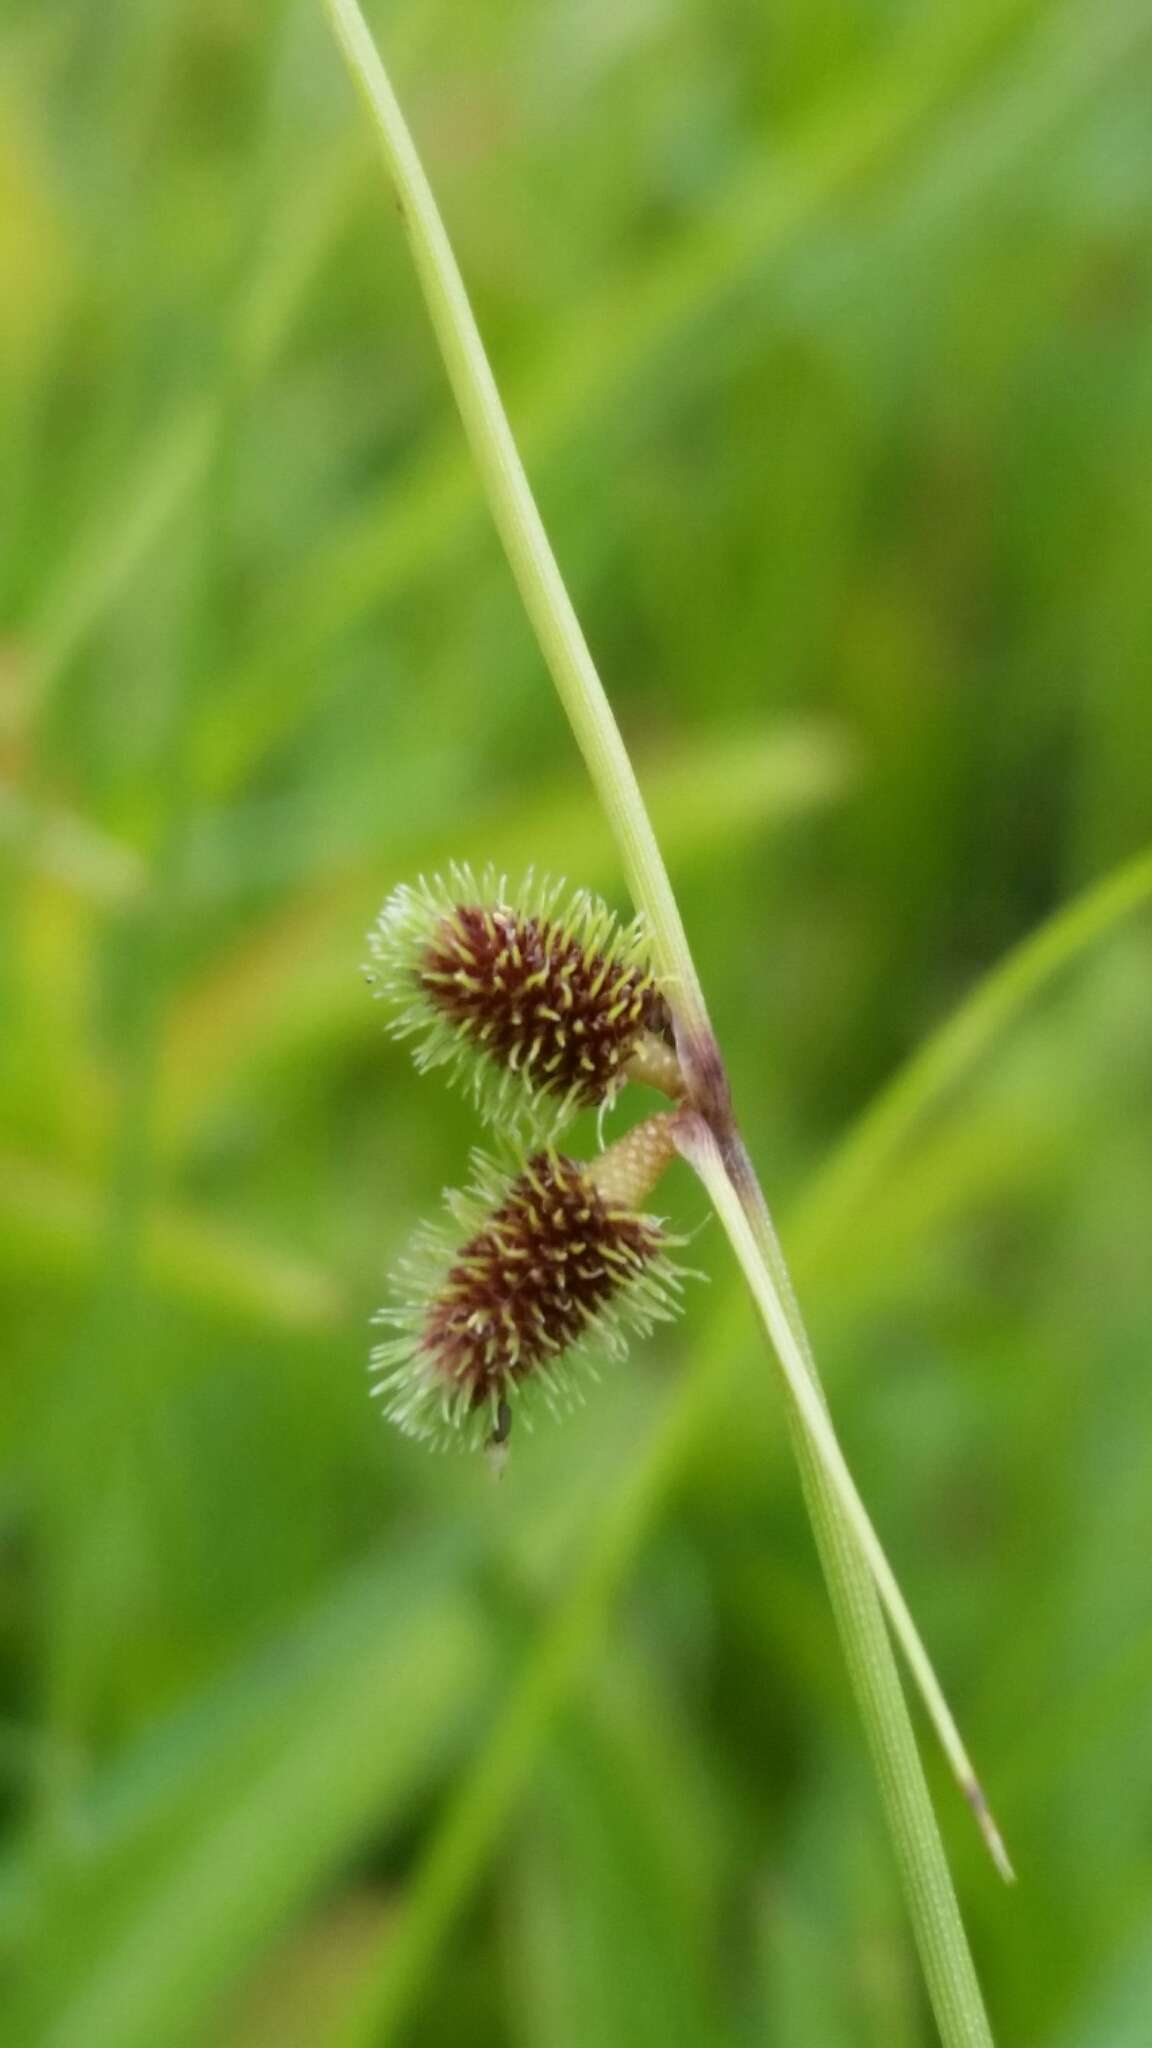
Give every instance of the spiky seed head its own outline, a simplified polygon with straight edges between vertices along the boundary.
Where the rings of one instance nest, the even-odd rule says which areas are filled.
[[[399,887],[388,900],[368,940],[372,961],[366,971],[376,993],[389,1003],[393,1035],[413,1038],[415,1063],[423,1070],[439,1066],[468,1086],[482,1115],[508,1132],[553,1136],[577,1109],[609,1105],[630,1072],[674,1095],[680,1090],[670,1013],[649,965],[641,920],[623,928],[606,905],[583,891],[563,900],[564,884],[528,879],[511,894],[505,878],[488,869],[478,878],[467,868],[453,866],[446,877]]]
[[[647,1147],[649,1181],[640,1191],[635,1152],[622,1180],[604,1165],[614,1147],[589,1167],[546,1147],[511,1172],[475,1154],[476,1184],[445,1199],[460,1236],[424,1231],[396,1275],[398,1300],[376,1318],[399,1333],[378,1346],[371,1356],[386,1414],[417,1438],[504,1447],[515,1416],[523,1414],[530,1428],[532,1405],[571,1406],[600,1362],[624,1357],[628,1334],[642,1334],[677,1311],[682,1274],[670,1255],[675,1243],[660,1220],[635,1206],[671,1156],[671,1141]],[[618,1199],[620,1186],[633,1198]]]

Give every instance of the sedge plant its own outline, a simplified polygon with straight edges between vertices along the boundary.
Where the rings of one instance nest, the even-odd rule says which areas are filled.
[[[624,934],[585,896],[559,915],[556,891],[509,892],[502,879],[455,872],[390,898],[375,934],[370,972],[423,1067],[442,1066],[470,1088],[478,1108],[533,1147],[504,1162],[480,1161],[476,1188],[448,1201],[454,1232],[420,1236],[384,1317],[394,1332],[376,1351],[379,1385],[394,1419],[418,1435],[480,1442],[502,1457],[517,1408],[536,1394],[563,1399],[578,1377],[578,1359],[620,1348],[626,1328],[643,1329],[675,1304],[681,1284],[666,1226],[642,1206],[674,1152],[695,1168],[740,1264],[779,1370],[797,1462],[856,1698],[873,1756],[929,1993],[945,2048],[978,2048],[992,2038],[892,1651],[894,1636],[1000,1874],[1013,1874],[997,1828],[927,1653],[838,1444],[772,1218],[745,1143],[678,905],[627,753],[533,499],[444,226],[399,105],[356,0],[326,0],[338,40],[376,129],[437,341],[514,578],[617,845],[640,922]],[[553,1142],[574,1108],[608,1105],[632,1077],[664,1089],[673,1106],[588,1162],[569,1159]]]

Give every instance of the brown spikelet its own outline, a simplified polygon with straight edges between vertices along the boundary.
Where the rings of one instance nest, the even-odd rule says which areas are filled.
[[[442,1375],[471,1389],[471,1406],[482,1406],[492,1387],[508,1378],[522,1379],[574,1344],[626,1277],[654,1257],[660,1241],[659,1227],[644,1218],[607,1208],[578,1164],[555,1153],[538,1153],[528,1163],[488,1222],[464,1247],[427,1319],[424,1345]]]
[[[526,1106],[546,1129],[555,1129],[575,1110],[609,1104],[629,1073],[673,1094],[680,1092],[670,1012],[652,974],[639,925],[622,930],[608,908],[582,892],[558,910],[559,886],[526,884],[523,903],[510,903],[505,884],[488,873],[478,885],[467,870],[452,870],[447,880],[395,892],[370,937],[378,989],[397,1005],[397,1034],[420,1033],[416,1061],[469,1074],[478,1105],[492,1121],[513,1122]]]
[[[550,1149],[536,1152],[514,1176],[495,1175],[489,1167],[476,1198],[455,1199],[453,1209],[469,1231],[462,1245],[437,1259],[426,1278],[407,1269],[409,1301],[381,1317],[404,1332],[374,1353],[391,1416],[414,1434],[454,1433],[474,1422],[487,1441],[506,1441],[511,1421],[510,1404],[532,1387],[551,1403],[570,1389],[574,1354],[592,1341],[603,1354],[621,1355],[625,1328],[644,1329],[671,1311],[678,1281],[667,1255],[668,1241],[660,1222],[603,1194],[590,1169]],[[652,1180],[667,1162],[669,1148],[653,1152]]]
[[[645,968],[615,962],[581,943],[580,936],[562,922],[476,905],[460,905],[439,924],[421,965],[420,983],[434,1003],[501,1067],[529,1072],[539,1087],[580,1107],[597,1106],[615,1091],[631,1050],[646,1030],[671,1043],[671,1021],[664,1001]]]

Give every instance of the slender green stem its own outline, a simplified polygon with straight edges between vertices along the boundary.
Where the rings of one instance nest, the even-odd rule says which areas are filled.
[[[821,1462],[814,1456],[811,1441],[789,1408],[791,1436],[818,1549],[892,1838],[896,1845],[908,1911],[931,2003],[945,2048],[993,2048],[993,2039],[908,1711],[875,1588]]]
[[[466,292],[423,167],[367,26],[355,0],[326,0],[339,42],[376,123],[417,273],[463,423],[520,593],[605,812],[617,838],[632,894],[649,918],[660,975],[676,990],[681,1015],[699,1027],[705,1020],[703,998],[672,888],[630,761],[550,545],[501,402]]]
[[[814,1361],[766,1206],[754,1179],[750,1198],[742,1196],[711,1129],[702,1118],[691,1113],[677,1120],[680,1150],[694,1167],[707,1190],[738,1259],[769,1336],[808,1445],[836,1499],[838,1513],[849,1526],[921,1692],[957,1780],[977,1815],[1000,1873],[1010,1881],[1012,1870],[959,1732],[896,1579],[856,1487],[832,1425],[817,1379]]]
[[[891,1651],[873,1573],[842,1511],[841,1495],[832,1487],[825,1462],[816,1456],[813,1437],[798,1422],[798,1404],[788,1403],[791,1436],[818,1547],[892,1836],[897,1846],[910,1917],[929,1993],[944,2043],[965,2042],[976,2048],[992,2048],[992,2035],[897,1670]],[[816,1365],[776,1231],[754,1175],[746,1219],[765,1267],[773,1278],[791,1338],[806,1365],[810,1382],[823,1402]],[[1012,1870],[975,1778],[965,1788],[1001,1873],[1009,1877]],[[783,1372],[785,1351],[777,1349]]]
[[[536,508],[444,227],[409,132],[356,0],[325,0],[340,44],[374,120],[445,365],[521,596],[617,842],[634,898],[649,919],[656,961],[674,1007],[696,1125],[706,1133],[695,1160],[749,1278],[785,1373],[810,1509],[852,1678],[881,1781],[933,2003],[946,2048],[986,2048],[990,2035],[892,1655],[869,1578],[883,1559],[832,1433],[813,1375],[799,1317],[762,1196],[731,1118],[723,1069],[675,898],[633,770]],[[935,1714],[944,1702],[887,1564],[878,1582],[906,1621],[905,1646],[917,1645],[912,1668]]]

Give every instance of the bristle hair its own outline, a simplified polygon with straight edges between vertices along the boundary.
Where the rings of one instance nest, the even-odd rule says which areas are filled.
[[[424,1229],[395,1275],[396,1301],[376,1318],[399,1333],[376,1347],[372,1361],[387,1414],[410,1434],[441,1443],[504,1444],[514,1419],[523,1413],[530,1428],[533,1405],[570,1406],[600,1362],[624,1357],[628,1335],[644,1333],[678,1309],[681,1274],[669,1254],[673,1244],[659,1219],[605,1200],[581,1164],[549,1148],[538,1151],[515,1173],[475,1154],[475,1185],[444,1199],[461,1236]]]
[[[468,867],[453,865],[446,875],[396,889],[368,937],[372,960],[366,971],[376,993],[390,1004],[392,1034],[413,1040],[413,1055],[420,1070],[439,1067],[468,1087],[481,1114],[506,1133],[553,1137],[578,1109],[610,1105],[624,1080],[628,1059],[642,1040],[672,1046],[671,1019],[648,960],[642,920],[623,926],[607,906],[584,890],[565,897],[565,884],[528,875],[516,891],[491,867],[477,877]]]

